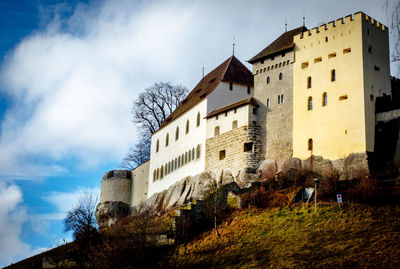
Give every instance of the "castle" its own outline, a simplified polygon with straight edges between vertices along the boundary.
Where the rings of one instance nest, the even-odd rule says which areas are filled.
[[[130,172],[117,170],[106,173],[103,178],[100,202],[119,201],[134,207],[155,193],[162,191],[181,179],[207,171],[216,174],[223,170],[229,170],[235,178],[241,173],[254,173],[262,160],[275,160],[280,170],[293,157],[304,160],[316,155],[331,160],[343,159],[352,154],[357,157],[358,164],[369,169],[368,159],[379,159],[379,153],[399,163],[400,159],[397,149],[398,128],[400,112],[396,107],[398,81],[390,77],[388,28],[362,12],[359,12],[309,30],[303,26],[284,33],[248,61],[252,66],[252,73],[233,55],[205,76],[152,136],[150,160]],[[390,142],[382,144],[386,137],[382,132],[393,132],[385,123],[390,122],[397,126]],[[388,157],[385,147],[394,153]],[[377,144],[382,146],[379,151],[375,148]]]

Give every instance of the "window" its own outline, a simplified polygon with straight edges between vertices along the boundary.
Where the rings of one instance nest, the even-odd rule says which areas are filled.
[[[160,177],[160,170],[161,169],[157,168],[157,174],[156,178],[159,179]]]
[[[181,165],[181,158],[182,157],[178,156],[178,167],[182,166]]]
[[[181,159],[181,166],[183,166],[185,164],[184,155],[185,154],[182,154]]]
[[[336,80],[336,74],[335,69],[332,69],[331,72],[331,82],[337,81]]]
[[[278,95],[278,104],[282,103],[281,102],[281,95]]]
[[[244,143],[244,152],[252,152],[253,150],[253,142],[247,142],[249,143]]]
[[[281,57],[284,57],[285,55],[285,53],[282,53]]]
[[[309,63],[307,62],[303,62],[301,65],[302,68],[304,68],[308,67]]]
[[[281,72],[279,75],[279,80],[282,80],[283,76]]]
[[[264,60],[260,60],[262,61],[259,63],[264,64]]]
[[[169,134],[167,132],[166,136],[166,140],[165,145],[167,147],[169,144]]]
[[[339,97],[339,101],[345,100],[348,99],[348,95],[343,95]]]
[[[156,152],[160,151],[159,150],[159,140],[157,140],[156,145]]]
[[[318,57],[320,58],[315,58],[314,61],[314,63],[318,63],[322,61],[322,57]]]
[[[214,129],[214,136],[216,136],[220,134],[220,127],[218,126],[217,125]]]
[[[266,82],[268,85],[270,82],[270,77],[268,75]]]
[[[219,153],[219,160],[223,160],[224,159],[226,154],[225,150],[221,150]]]
[[[264,74],[266,72],[266,68],[264,68],[263,70]]]
[[[247,94],[251,94],[251,88],[248,84],[247,90]]]
[[[270,66],[268,66],[267,69],[268,72],[270,70]]]
[[[289,65],[290,61],[291,60],[287,60],[287,65]]]
[[[327,106],[327,94],[325,91],[322,96],[322,106]]]
[[[374,68],[375,71],[380,71],[380,67],[379,67],[375,65]]]
[[[328,57],[329,59],[332,58],[336,57],[336,52],[329,54]]]
[[[200,126],[200,112],[198,112],[197,117],[196,125],[197,127]]]
[[[161,170],[160,178],[163,178],[164,174],[164,166],[161,166],[160,172]]]
[[[175,136],[175,140],[178,140],[179,138],[179,127],[176,128]]]
[[[368,28],[367,30],[367,35],[371,34],[370,33],[370,30]]]
[[[231,90],[233,90],[233,84],[231,81],[229,85],[229,90],[233,91]],[[258,71],[257,72],[258,74]]]
[[[201,150],[200,143],[197,147],[196,153],[196,157],[197,159],[200,158]]]
[[[275,69],[278,68],[278,64],[275,64]]]
[[[343,49],[343,54],[350,53],[351,52],[351,48],[346,48],[348,49]]]
[[[374,95],[372,93],[370,96],[370,100],[373,101],[374,101]]]
[[[235,108],[234,111],[235,115],[237,112],[237,108]]]
[[[187,164],[188,162],[188,155],[186,151],[185,156],[184,163]]]
[[[368,49],[368,53],[372,54],[372,46],[369,46]]]
[[[311,77],[308,77],[307,80],[307,88],[311,88],[312,86],[312,81]]]
[[[188,162],[192,161],[191,160],[191,154],[192,156],[191,151],[192,150],[189,150],[188,155]]]
[[[156,179],[156,170],[154,170],[153,175],[153,183]]]
[[[196,159],[195,158],[195,150],[193,147],[192,152],[192,160]]]
[[[282,65],[282,63],[279,63],[279,67],[283,66]]]
[[[267,106],[269,109],[270,105],[270,98],[267,98]]]
[[[253,107],[252,113],[255,115],[257,115],[257,107]]]
[[[313,108],[312,97],[308,97],[307,108],[308,110],[312,110]]]
[[[237,120],[236,120],[232,122],[232,130],[236,129],[238,125],[238,124]]]
[[[309,151],[313,150],[313,141],[310,137],[310,139],[308,139],[308,149]]]
[[[281,98],[281,104],[285,103],[284,102],[284,95],[282,93]]]
[[[187,120],[186,125],[186,134],[190,133],[189,132],[189,120]]]
[[[225,115],[226,118],[228,114],[228,113],[226,110]]]

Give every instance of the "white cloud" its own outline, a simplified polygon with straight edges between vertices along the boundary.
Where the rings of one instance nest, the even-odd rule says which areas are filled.
[[[22,205],[23,199],[21,190],[15,185],[11,184],[7,184],[4,182],[0,182],[0,260],[0,266],[7,265],[18,260],[22,259],[41,252],[45,249],[41,248],[32,250],[30,246],[22,241],[20,237],[22,226],[28,219],[27,211],[25,207]]]

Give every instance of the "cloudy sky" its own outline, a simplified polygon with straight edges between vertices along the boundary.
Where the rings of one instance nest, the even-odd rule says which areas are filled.
[[[130,107],[138,93],[155,82],[167,81],[193,88],[201,77],[202,62],[208,72],[232,54],[232,37],[236,39],[235,55],[243,62],[249,59],[284,32],[286,20],[289,29],[301,26],[304,12],[306,19],[306,26],[310,28],[361,10],[385,24],[390,25],[383,1],[363,0],[316,1],[312,0],[260,1],[215,1],[211,0],[183,1],[96,0],[90,1],[68,0],[0,0],[0,267],[62,243],[63,239],[70,240],[71,235],[63,233],[62,219],[83,191],[99,191],[102,176],[106,171],[116,168],[130,146],[135,144],[136,130],[131,121]]]

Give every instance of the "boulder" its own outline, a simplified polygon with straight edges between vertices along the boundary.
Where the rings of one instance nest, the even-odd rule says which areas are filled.
[[[260,179],[262,180],[266,180],[275,178],[275,176],[278,170],[277,164],[275,160],[262,160],[258,165],[257,173]]]
[[[118,201],[109,201],[105,202],[99,203],[96,209],[95,215],[99,226],[99,229],[102,229],[108,227],[112,225],[119,219],[128,216],[128,215],[130,211],[130,207],[128,204]]]

